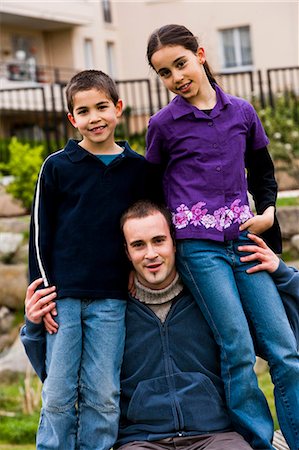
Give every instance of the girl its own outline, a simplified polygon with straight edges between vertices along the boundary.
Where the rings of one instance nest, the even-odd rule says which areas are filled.
[[[177,96],[164,108],[150,119],[147,137],[147,160],[161,165],[163,172],[163,184],[166,203],[172,212],[177,241],[177,262],[182,278],[193,294],[211,327],[221,349],[222,371],[228,405],[234,427],[245,437],[254,449],[272,449],[273,423],[266,400],[258,386],[254,371],[255,353],[246,316],[253,328],[262,355],[269,363],[274,386],[277,413],[281,428],[290,448],[294,450],[299,448],[299,359],[294,335],[291,330],[279,295],[269,275],[265,271],[249,275],[246,271],[251,265],[240,262],[239,246],[251,242],[247,237],[248,230],[259,235],[269,229],[273,246],[279,251],[279,238],[273,229],[276,194],[276,185],[273,174],[273,166],[266,147],[268,140],[254,108],[244,100],[224,93],[217,84],[206,61],[204,49],[198,45],[196,37],[183,25],[166,25],[154,32],[149,38],[147,52],[148,62],[161,78],[164,85]],[[247,182],[254,196],[258,214],[253,216],[247,197]],[[245,176],[245,166],[248,171],[248,181]]]

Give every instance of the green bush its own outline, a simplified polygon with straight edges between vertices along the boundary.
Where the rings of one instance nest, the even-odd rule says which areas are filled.
[[[275,108],[273,109],[269,106],[265,108],[261,108],[257,107],[257,111],[267,134],[270,140],[269,150],[274,160],[281,160],[288,164],[292,163],[295,159],[299,159],[299,133],[298,129],[299,111],[299,99],[293,98],[287,99],[281,94],[277,94],[275,97]]]
[[[9,147],[9,159],[7,163],[2,163],[0,166],[0,170],[13,176],[13,181],[7,186],[6,190],[16,198],[20,200],[27,211],[29,212],[31,207],[36,182],[43,159],[43,155],[44,149],[42,145],[32,147],[28,144],[19,142],[17,138],[13,137],[10,142]]]

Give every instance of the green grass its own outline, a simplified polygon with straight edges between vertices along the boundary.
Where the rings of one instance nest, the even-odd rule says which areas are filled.
[[[279,428],[279,426],[276,414],[274,401],[273,390],[273,385],[270,376],[269,372],[268,371],[258,376],[258,379],[259,385],[267,399],[268,403],[274,422],[274,426],[275,430]]]
[[[14,381],[9,380],[0,382],[0,450],[18,448],[23,450],[27,450],[27,445],[29,450],[33,449],[32,445],[34,445],[36,431],[39,419],[39,407],[31,414],[24,414],[23,410],[24,400],[24,376],[20,376]],[[33,390],[37,389],[38,380],[36,376],[31,381],[31,387]],[[21,445],[21,447],[15,446],[7,446],[12,444],[16,444]]]
[[[281,197],[283,198],[278,198],[276,204],[277,207],[288,206],[299,206],[299,197],[284,197],[286,198]]]
[[[0,445],[0,450],[35,450],[36,448],[34,444],[32,445],[25,445],[23,444],[19,445],[1,444]]]
[[[23,444],[32,444],[35,440],[35,436],[39,418],[39,413],[35,413],[31,415],[18,414],[14,417],[1,417],[1,422],[0,429],[1,441],[4,443]]]

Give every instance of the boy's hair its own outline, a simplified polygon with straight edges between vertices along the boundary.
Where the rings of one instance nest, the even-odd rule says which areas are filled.
[[[199,45],[197,37],[193,35],[193,33],[183,25],[172,24],[168,24],[161,27],[155,30],[150,36],[148,40],[147,49],[147,57],[149,65],[154,69],[151,61],[154,53],[163,47],[168,46],[175,46],[177,45],[182,46],[191,52],[196,53],[199,47]],[[210,82],[217,84],[215,77],[207,61],[203,65],[207,76]]]
[[[97,70],[84,70],[74,75],[68,83],[66,87],[66,96],[68,109],[71,114],[73,114],[73,100],[75,95],[79,92],[93,89],[97,89],[104,92],[112,101],[116,105],[119,99],[119,94],[115,82],[108,75],[101,71]]]
[[[171,213],[167,207],[161,204],[155,203],[149,200],[139,200],[129,207],[122,215],[120,220],[120,224],[121,230],[124,236],[123,229],[126,221],[132,219],[144,218],[156,213],[161,213],[164,217],[169,227],[171,238],[175,244],[175,232]]]

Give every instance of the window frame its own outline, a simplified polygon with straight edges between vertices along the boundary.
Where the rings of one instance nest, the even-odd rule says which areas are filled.
[[[241,26],[231,27],[220,29],[218,31],[220,52],[221,70],[222,73],[226,73],[243,72],[250,71],[254,70],[253,55],[253,50],[251,42],[251,29],[249,25],[243,25]],[[226,65],[226,61],[224,48],[224,32],[228,31],[233,31],[233,42],[235,55],[236,65],[228,67]],[[251,58],[251,64],[242,64],[242,46],[240,29],[248,29],[248,38],[250,46]]]

